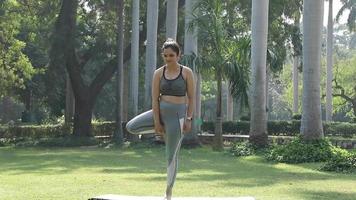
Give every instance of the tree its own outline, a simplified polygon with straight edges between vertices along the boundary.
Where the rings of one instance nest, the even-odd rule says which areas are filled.
[[[132,3],[132,32],[131,41],[132,45],[131,50],[131,58],[130,79],[130,104],[131,116],[136,116],[138,113],[138,100],[139,78],[139,71],[138,67],[139,63],[139,18],[140,4],[140,0],[133,0]]]
[[[177,36],[177,31],[178,13],[178,0],[167,0],[167,4],[166,21],[166,38],[171,38],[175,40],[176,40]]]
[[[356,64],[356,56],[355,51],[351,51],[353,52],[353,57],[339,61],[334,68],[335,72],[335,77],[333,81],[334,87],[333,96],[335,100],[336,111],[342,111],[346,113],[355,123],[356,119],[356,79],[355,81],[356,73],[356,68],[354,67]]]
[[[12,90],[16,88],[25,88],[25,82],[31,78],[35,74],[35,70],[32,65],[28,57],[22,52],[25,47],[25,43],[16,38],[16,37],[20,30],[21,19],[26,16],[21,16],[21,13],[17,12],[19,8],[19,4],[15,1],[0,1],[0,28],[1,32],[0,37],[0,98],[7,94],[11,93]]]
[[[266,101],[266,65],[267,49],[268,15],[268,0],[261,2],[257,0],[252,0],[252,14],[251,29],[252,33],[251,46],[251,96],[250,103],[251,101],[250,109],[251,113],[250,128],[250,137],[249,139],[251,143],[259,147],[266,146],[268,142],[267,131]]]
[[[158,17],[158,0],[152,0],[147,6],[147,37],[146,52],[145,73],[145,108],[146,110],[150,108],[151,106],[151,97],[152,79],[155,68],[156,70],[157,60],[157,39]]]
[[[321,118],[320,87],[320,68],[321,46],[321,39],[323,12],[323,0],[304,0],[303,7],[303,88],[302,109],[301,130],[304,140],[310,140],[319,139],[323,137],[322,123]]]
[[[226,4],[220,1],[214,0],[205,1],[201,0],[196,3],[193,9],[194,16],[190,26],[194,26],[198,27],[198,38],[200,41],[201,51],[197,59],[198,63],[197,65],[207,67],[203,70],[214,74],[217,83],[216,104],[215,136],[214,139],[213,149],[218,151],[223,149],[222,138],[222,81],[224,77],[228,79],[228,77],[237,77],[235,84],[241,86],[246,86],[247,81],[242,74],[236,74],[236,72],[245,72],[244,66],[237,61],[240,54],[240,47],[235,39],[231,36],[227,34],[227,31],[224,25],[225,20],[224,15],[226,8]],[[243,93],[238,92],[238,96],[244,97]],[[246,91],[246,87],[238,91]]]
[[[347,25],[350,31],[356,31],[356,1],[354,0],[341,0],[341,1],[343,5],[338,12],[336,17],[336,21],[340,21],[339,20],[342,15],[346,10],[350,10],[347,21]]]
[[[123,143],[123,139],[122,118],[122,111],[123,103],[122,105],[123,89],[123,77],[124,79],[123,72],[123,41],[124,29],[123,25],[124,9],[123,0],[118,0],[117,3],[117,14],[118,18],[117,23],[117,42],[118,46],[117,59],[117,71],[116,75],[117,87],[116,100],[117,98],[116,113],[116,128],[114,136],[114,142],[121,144]]]
[[[327,71],[326,92],[326,103],[325,108],[326,106],[326,121],[332,121],[332,115],[333,111],[332,102],[332,91],[333,69],[332,71],[333,65],[333,11],[332,13],[333,7],[333,0],[329,0],[328,18],[327,33]]]
[[[195,59],[197,55],[197,30],[194,26],[193,30],[189,30],[189,24],[192,20],[192,10],[195,0],[185,0],[185,26],[184,49],[184,55],[183,62],[185,61],[188,66],[192,68],[195,76],[196,89],[195,109],[194,113],[193,122],[192,133],[185,137],[185,142],[191,144],[197,144],[198,142],[197,132],[198,132],[200,128],[199,121],[201,116],[200,115],[201,100],[200,99],[201,94],[200,85],[200,74],[197,70]]]
[[[94,79],[89,85],[83,78],[82,73],[83,73],[82,69],[88,62],[93,55],[93,49],[89,49],[86,51],[82,50],[79,55],[77,50],[78,48],[76,40],[76,36],[77,26],[76,22],[77,16],[78,1],[74,0],[66,0],[62,2],[60,11],[55,26],[55,31],[54,29],[50,56],[51,60],[49,65],[56,66],[60,66],[59,63],[64,63],[69,75],[72,85],[75,98],[75,110],[73,134],[80,137],[87,136],[91,136],[91,124],[92,110],[96,99],[100,91],[104,85],[112,76],[116,69],[115,58],[108,58],[99,74]]]

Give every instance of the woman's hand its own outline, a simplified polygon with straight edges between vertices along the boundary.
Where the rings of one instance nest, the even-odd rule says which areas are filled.
[[[164,136],[164,128],[162,124],[160,123],[155,123],[154,126],[155,130],[155,133],[159,135]]]
[[[184,122],[183,127],[183,133],[186,134],[191,132],[192,126],[192,120],[187,120],[187,118]]]

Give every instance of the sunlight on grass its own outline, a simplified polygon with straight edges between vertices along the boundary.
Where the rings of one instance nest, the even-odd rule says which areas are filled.
[[[164,192],[166,177],[164,146],[157,147],[114,149],[90,148],[55,148],[51,149],[31,148],[12,148],[6,147],[0,148],[0,197],[4,199],[87,199],[91,197],[104,194],[139,195],[149,195],[162,196]],[[174,196],[253,196],[257,199],[289,199],[293,200],[300,199],[355,199],[356,174],[341,174],[322,172],[317,170],[321,163],[301,164],[295,165],[266,162],[261,156],[252,156],[241,158],[232,157],[227,153],[211,151],[211,148],[206,147],[194,149],[182,149],[180,156],[179,171],[174,191]]]

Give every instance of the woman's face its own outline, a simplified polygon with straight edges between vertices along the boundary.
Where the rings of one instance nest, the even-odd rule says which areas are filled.
[[[166,64],[170,64],[178,62],[179,58],[176,52],[171,49],[173,48],[169,48],[169,47],[165,49],[164,49],[162,53],[162,55],[163,59]]]

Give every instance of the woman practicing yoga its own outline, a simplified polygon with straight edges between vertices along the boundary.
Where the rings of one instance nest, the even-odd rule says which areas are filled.
[[[154,71],[152,86],[152,110],[148,111],[137,116],[127,123],[126,129],[131,133],[136,134],[152,133],[153,128],[155,133],[164,137],[166,148],[166,157],[168,162],[167,171],[167,178],[166,199],[170,200],[172,195],[172,190],[177,172],[178,158],[178,153],[185,133],[190,133],[192,126],[193,107],[194,105],[195,85],[193,73],[191,69],[178,63],[181,52],[178,43],[171,39],[167,39],[162,47],[162,55],[165,65]]]

